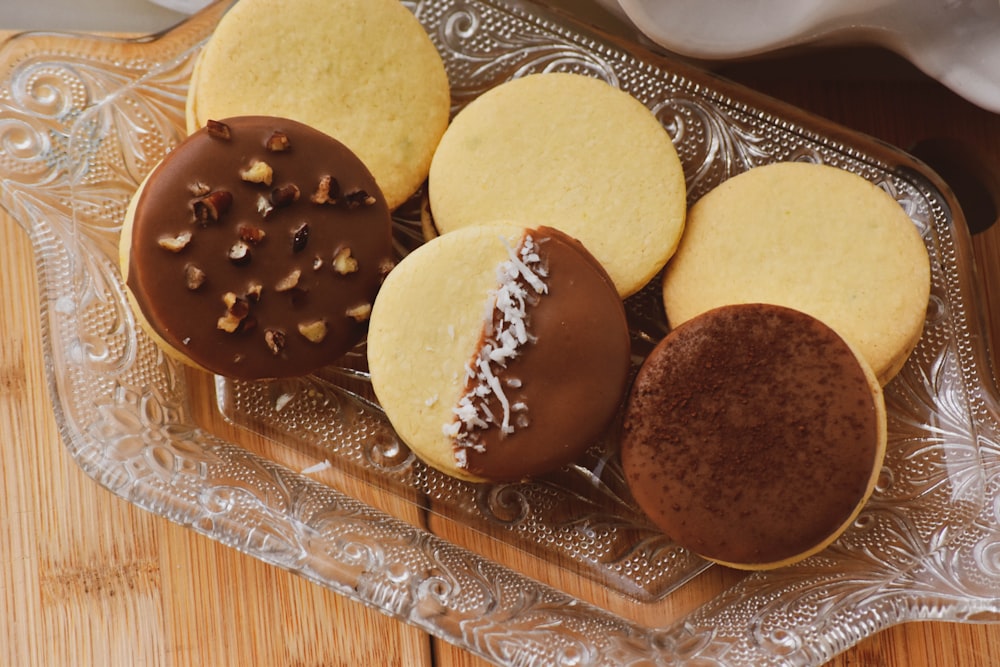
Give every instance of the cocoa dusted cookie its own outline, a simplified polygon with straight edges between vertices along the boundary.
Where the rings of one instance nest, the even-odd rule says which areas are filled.
[[[577,458],[601,436],[622,402],[629,368],[630,344],[622,302],[606,273],[582,245],[556,229],[494,224],[466,228],[431,240],[406,257],[387,278],[373,309],[367,347],[373,390],[398,434],[424,462],[450,475],[472,481],[512,481],[549,472]]]
[[[292,120],[267,116],[250,116],[211,121],[171,151],[144,181],[130,202],[120,241],[120,261],[129,300],[141,324],[170,356],[214,373],[246,380],[303,375],[335,361],[363,337],[376,293],[393,263],[390,216],[384,197],[366,166],[344,145],[321,132]]]
[[[767,304],[741,304],[710,310],[678,327],[660,342],[641,367],[627,404],[621,449],[624,474],[635,499],[655,524],[679,544],[708,559],[740,569],[768,569],[795,562],[828,547],[854,520],[873,490],[883,460],[886,443],[886,414],[881,387],[867,363],[841,336],[815,318],[795,310]]]
[[[927,249],[916,226],[897,201],[880,188],[854,173],[833,166],[800,162],[786,162],[757,167],[730,179],[703,196],[689,211],[685,233],[663,276],[663,295],[667,318],[674,327],[712,308],[733,303],[760,302],[780,304],[809,313],[835,329],[863,354],[884,385],[900,371],[922,334],[930,292],[930,265]]]
[[[543,73],[508,81],[481,95],[458,113],[443,137],[431,165],[428,186],[430,212],[438,233],[445,234],[466,226],[497,220],[522,220],[559,229],[581,241],[608,272],[622,297],[637,292],[660,271],[676,248],[684,226],[687,203],[684,171],[670,136],[655,115],[637,99],[603,81],[581,74]]]
[[[441,57],[420,23],[403,3],[392,0],[238,0],[222,18],[199,57],[191,79],[187,102],[187,123],[189,133],[203,126],[209,119],[251,114],[264,114],[296,119],[337,139],[353,150],[373,173],[391,210],[406,201],[425,181],[434,150],[449,121],[450,87]]]

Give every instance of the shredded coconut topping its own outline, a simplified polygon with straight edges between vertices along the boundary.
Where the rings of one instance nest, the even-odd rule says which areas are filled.
[[[467,464],[467,450],[485,451],[479,433],[491,427],[498,427],[502,437],[528,425],[527,406],[522,400],[511,404],[503,387],[514,389],[522,387],[521,379],[514,378],[502,379],[498,376],[511,360],[517,357],[521,347],[534,340],[528,330],[528,310],[548,289],[545,279],[548,273],[534,240],[527,234],[516,251],[504,240],[509,259],[499,265],[497,272],[498,288],[490,293],[484,325],[484,343],[465,369],[467,391],[453,410],[456,420],[443,426],[443,433],[456,441],[455,457],[457,465],[464,468]],[[494,414],[487,403],[494,397],[502,409],[502,414]]]

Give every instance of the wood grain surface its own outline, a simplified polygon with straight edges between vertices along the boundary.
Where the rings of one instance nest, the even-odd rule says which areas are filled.
[[[484,665],[484,661],[370,609],[138,509],[101,488],[80,471],[65,452],[54,420],[42,359],[34,259],[25,233],[8,217],[0,213],[0,641],[0,665],[88,665],[402,665],[446,667]],[[723,74],[905,149],[930,139],[943,139],[977,164],[975,177],[987,182],[1000,173],[1000,116],[976,109],[887,54],[855,51],[812,53],[731,66]],[[904,625],[879,633],[831,661],[829,667],[985,667],[1000,664],[1000,625],[974,625],[929,622]],[[983,313],[1000,342],[1000,285],[1000,229],[993,227],[974,238],[985,300]],[[679,614],[733,577],[719,568],[669,598],[664,614]],[[542,579],[560,576],[518,551],[502,555],[515,567]],[[627,604],[596,585],[580,594],[634,616]],[[483,539],[442,521],[431,521],[430,528],[460,543]],[[407,504],[389,498],[368,499],[416,523],[424,520]],[[217,419],[206,400],[203,419]],[[875,61],[882,69],[862,66]]]

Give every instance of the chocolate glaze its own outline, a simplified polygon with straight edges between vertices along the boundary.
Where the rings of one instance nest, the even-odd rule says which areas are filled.
[[[709,558],[731,563],[766,564],[790,558],[822,543],[846,522],[865,495],[878,454],[878,414],[867,378],[851,350],[836,333],[810,316],[782,307],[754,304],[722,307],[691,320],[668,335],[646,360],[633,386],[625,416],[622,455],[625,476],[638,504],[662,530],[682,546]]]
[[[466,469],[476,476],[495,481],[512,481],[547,472],[576,459],[602,435],[617,411],[625,391],[629,367],[630,343],[623,304],[606,272],[578,241],[555,229],[543,227],[530,232],[549,271],[545,281],[549,289],[528,312],[528,330],[534,341],[524,345],[498,376],[510,401],[526,404],[527,425],[515,426],[514,433],[504,434],[495,426],[481,433],[482,453],[469,449]],[[491,398],[489,405],[494,414],[503,413],[498,400]],[[511,378],[520,382],[520,387],[509,387]]]
[[[167,155],[145,184],[135,209],[129,258],[128,286],[149,324],[168,343],[211,372],[238,378],[288,377],[304,374],[336,360],[362,338],[368,324],[347,314],[350,309],[372,303],[392,257],[390,214],[369,169],[343,144],[299,122],[272,117],[255,116],[224,119],[232,136],[225,140],[200,129]],[[200,198],[191,190],[199,183],[233,194],[232,203],[217,221],[195,222],[192,204]],[[263,287],[258,300],[248,295],[249,315],[232,334],[220,329],[216,323],[228,310],[222,296],[228,291],[244,298],[256,283]],[[323,176],[333,176],[344,194],[361,190],[375,197],[373,202],[315,204],[310,199]],[[291,183],[301,190],[298,199],[286,206],[276,205],[265,217],[258,209],[259,196]],[[240,238],[240,225],[255,226],[267,234],[261,241],[248,243],[250,261],[232,261],[226,254]],[[271,186],[245,181],[239,174],[255,160],[262,160],[274,169]],[[345,274],[333,270],[334,254],[345,247],[357,262],[357,271]],[[160,237],[192,232],[191,242],[178,253],[160,248]],[[328,331],[320,343],[311,341],[298,331],[299,325],[324,320]],[[277,152],[265,148],[276,129],[288,136],[289,149]],[[194,265],[204,273],[204,284],[190,290],[185,279],[186,267]],[[302,273],[296,287],[280,292],[279,283],[296,269]],[[277,353],[265,338],[267,331],[279,331]]]

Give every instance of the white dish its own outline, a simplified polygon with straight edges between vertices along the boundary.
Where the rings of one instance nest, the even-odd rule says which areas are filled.
[[[599,0],[602,4],[624,16],[652,41],[680,55],[707,60],[740,58],[787,47],[811,43],[862,43],[880,46],[900,54],[923,71],[972,102],[994,112],[1000,112],[1000,2],[996,0],[758,0],[754,2],[735,2],[731,0],[701,0],[694,2],[671,0]]]

